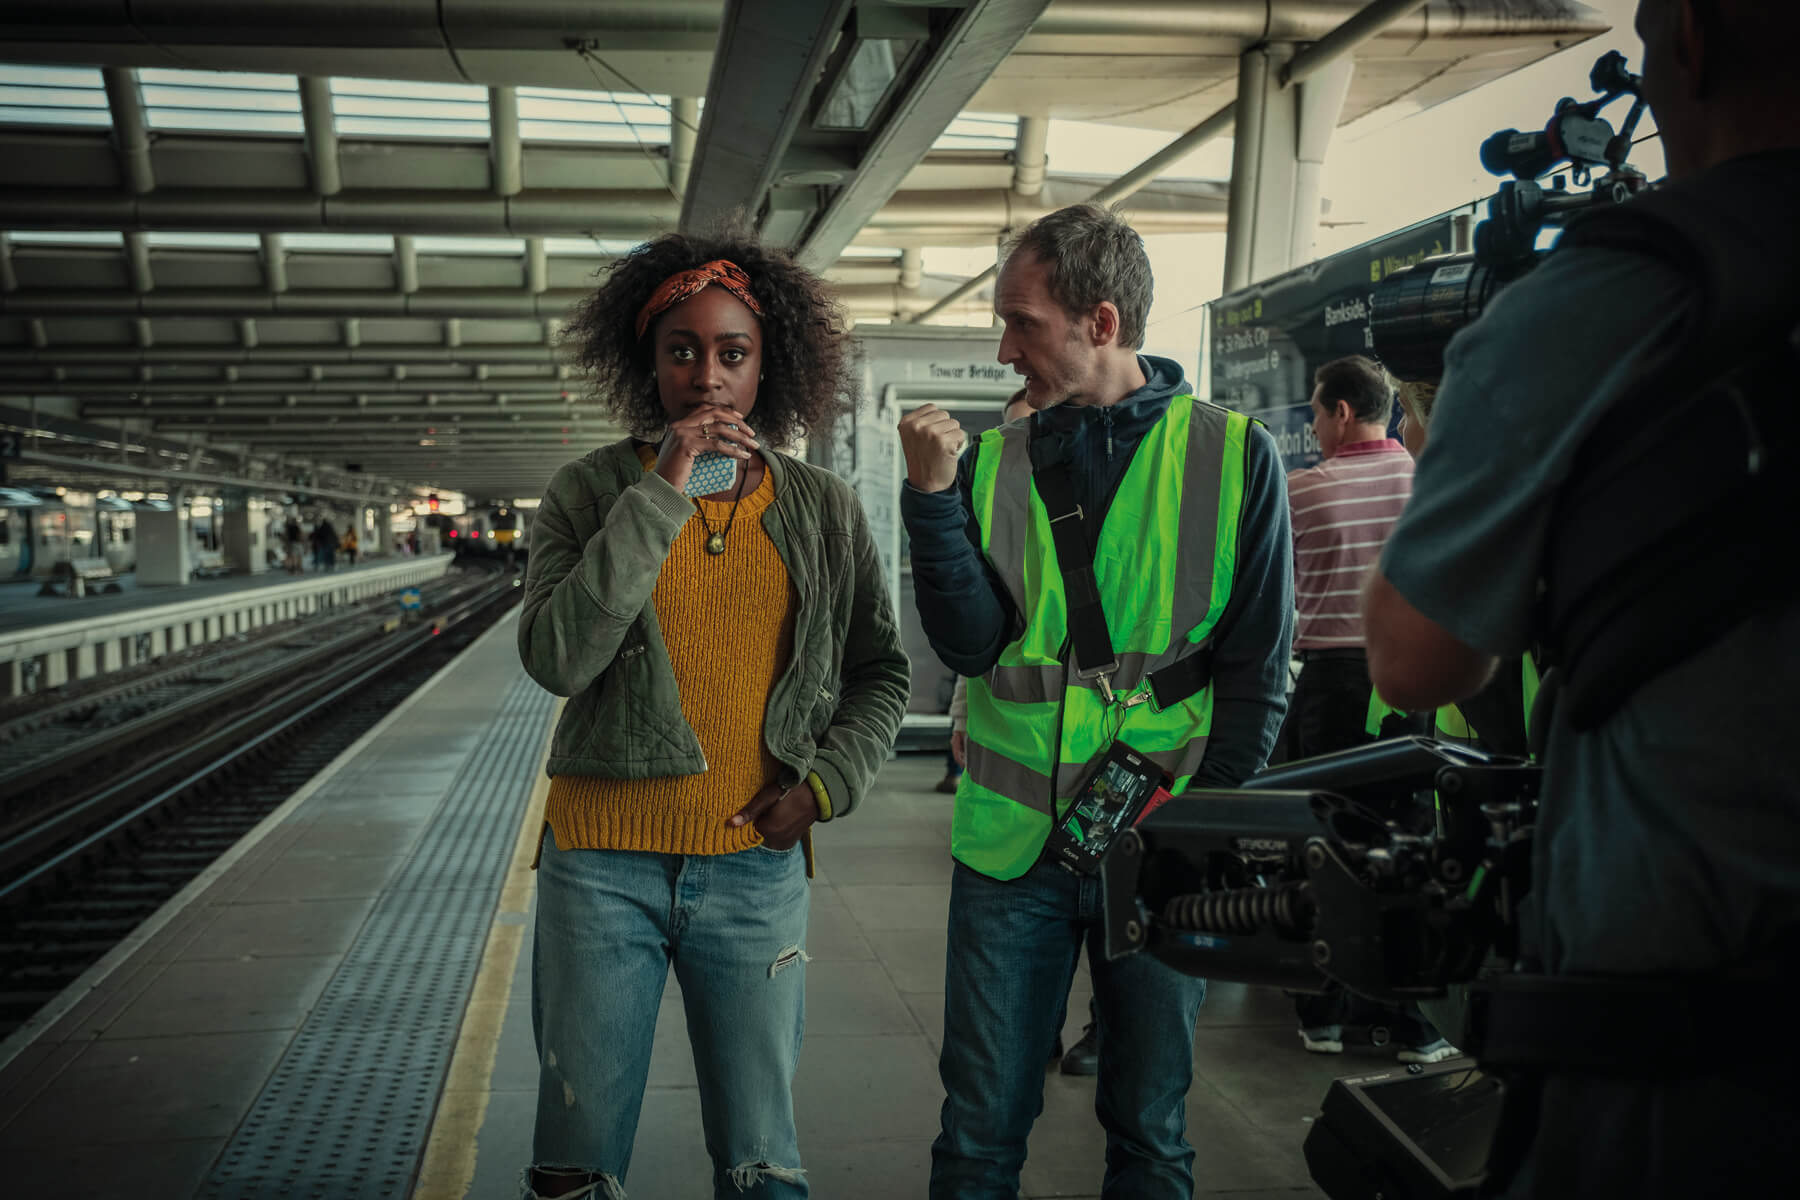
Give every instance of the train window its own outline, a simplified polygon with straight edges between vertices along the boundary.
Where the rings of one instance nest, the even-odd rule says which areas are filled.
[[[0,518],[0,545],[11,545],[10,526],[10,520],[6,518]]]

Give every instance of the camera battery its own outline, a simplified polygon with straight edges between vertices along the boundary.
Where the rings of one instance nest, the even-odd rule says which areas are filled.
[[[1145,814],[1167,800],[1169,777],[1156,763],[1121,742],[1114,742],[1078,791],[1070,808],[1050,833],[1045,853],[1066,869],[1078,874],[1094,874],[1117,833],[1136,824]]]

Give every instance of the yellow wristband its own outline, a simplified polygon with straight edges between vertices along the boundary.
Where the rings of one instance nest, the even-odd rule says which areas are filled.
[[[819,812],[819,820],[828,821],[832,819],[833,810],[830,798],[824,784],[816,773],[810,771],[806,780],[813,792]]]

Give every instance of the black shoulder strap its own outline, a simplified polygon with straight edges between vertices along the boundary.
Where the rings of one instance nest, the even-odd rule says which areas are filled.
[[[1052,460],[1044,450],[1042,413],[1033,415],[1029,432],[1034,481],[1047,510],[1068,605],[1068,623],[1078,680],[1103,683],[1102,691],[1110,698],[1110,675],[1119,668],[1094,574],[1093,549],[1066,460]]]
[[[1046,451],[1040,414],[1033,414],[1030,430],[1034,483],[1048,515],[1068,604],[1068,623],[1078,680],[1095,683],[1107,701],[1112,700],[1110,679],[1118,665],[1093,566],[1093,545],[1084,510],[1077,500],[1067,460],[1055,459]],[[1149,699],[1157,710],[1165,709],[1200,692],[1210,684],[1212,655],[1210,642],[1148,676]]]

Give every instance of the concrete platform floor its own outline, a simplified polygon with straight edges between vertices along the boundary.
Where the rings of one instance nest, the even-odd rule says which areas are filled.
[[[802,1154],[815,1197],[884,1200],[924,1197],[942,1093],[935,1068],[942,1027],[944,930],[948,899],[950,799],[930,790],[941,774],[941,759],[919,754],[891,762],[877,791],[853,817],[818,830],[819,873],[813,891],[806,1037],[795,1090]],[[1317,1197],[1302,1159],[1301,1144],[1332,1078],[1392,1064],[1392,1052],[1352,1046],[1340,1057],[1311,1056],[1300,1048],[1289,1002],[1276,991],[1215,983],[1201,1014],[1195,1045],[1196,1080],[1188,1098],[1189,1136],[1196,1148],[1196,1197]],[[429,1168],[418,1198],[509,1198],[529,1154],[537,1072],[529,1016],[529,935],[517,961],[490,1072],[479,1095],[447,1094],[444,1113],[463,1112],[479,1128],[472,1171],[433,1183]],[[641,1198],[710,1196],[710,1169],[702,1144],[698,1097],[677,986],[672,979],[665,993],[627,1192]],[[1104,1137],[1093,1114],[1093,1081],[1047,1073],[1044,1111],[1035,1128],[1022,1180],[1025,1197],[1096,1197],[1102,1177]],[[1071,995],[1065,1041],[1081,1036],[1089,987],[1083,967]],[[529,904],[520,888],[498,916],[500,924],[527,924]]]

